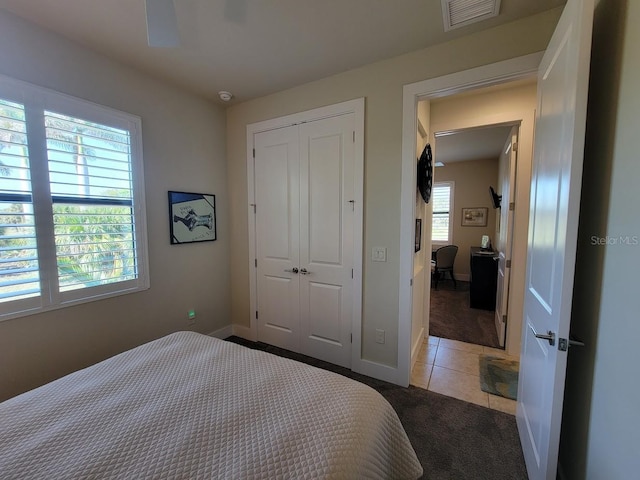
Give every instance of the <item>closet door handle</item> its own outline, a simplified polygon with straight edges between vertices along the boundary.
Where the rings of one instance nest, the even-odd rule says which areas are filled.
[[[297,274],[298,272],[298,268],[295,267],[291,269],[285,269],[284,271],[288,273],[292,273]]]
[[[300,274],[303,275],[309,275],[313,272],[308,271],[304,268],[300,269]]]

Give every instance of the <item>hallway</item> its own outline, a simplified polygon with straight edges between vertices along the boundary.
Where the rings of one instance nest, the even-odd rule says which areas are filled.
[[[487,393],[481,390],[480,385],[479,358],[480,354],[488,354],[513,360],[519,359],[508,355],[503,350],[452,340],[430,336],[423,343],[412,371],[410,383],[414,386],[503,412],[515,415],[516,409],[516,401]]]

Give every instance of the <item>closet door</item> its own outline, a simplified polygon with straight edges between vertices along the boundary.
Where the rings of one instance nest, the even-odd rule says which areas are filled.
[[[351,350],[353,241],[354,149],[353,135],[355,115],[349,114],[307,123],[300,126],[300,281],[301,351],[307,355],[347,367],[351,366]]]
[[[257,313],[258,337],[260,341],[294,351],[299,351],[300,310],[299,305],[299,276],[296,272],[299,267],[299,227],[300,223],[299,194],[299,153],[298,126],[293,126],[261,133],[255,135],[255,179],[257,278]]]

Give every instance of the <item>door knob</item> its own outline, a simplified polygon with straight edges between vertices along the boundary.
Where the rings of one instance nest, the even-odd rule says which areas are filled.
[[[555,334],[551,331],[550,330],[545,334],[541,334],[537,333],[532,325],[529,325],[530,328],[535,337],[541,339],[546,340],[549,342],[550,346],[554,346],[555,344]]]
[[[300,274],[304,275],[308,275],[312,273],[312,272],[307,271],[305,268],[301,268],[303,269],[300,269]]]
[[[297,270],[299,269],[295,267],[291,269],[285,269],[284,271],[288,273],[292,273],[296,274],[300,271]]]

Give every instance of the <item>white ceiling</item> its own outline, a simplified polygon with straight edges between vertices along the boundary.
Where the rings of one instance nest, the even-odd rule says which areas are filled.
[[[446,165],[454,162],[493,159],[498,159],[512,127],[510,126],[499,126],[497,127],[484,127],[453,132],[447,132],[445,136],[440,136],[436,132],[436,139],[434,151],[434,162],[442,162]]]
[[[440,0],[175,0],[182,47],[174,49],[151,48],[147,46],[144,0],[0,0],[0,7],[52,30],[117,60],[173,82],[197,93],[216,100],[218,90],[230,90],[235,96],[234,102],[250,99],[462,36],[565,4],[567,0],[501,0],[501,13],[498,17],[444,33]],[[237,2],[242,2],[245,8],[238,8]]]

